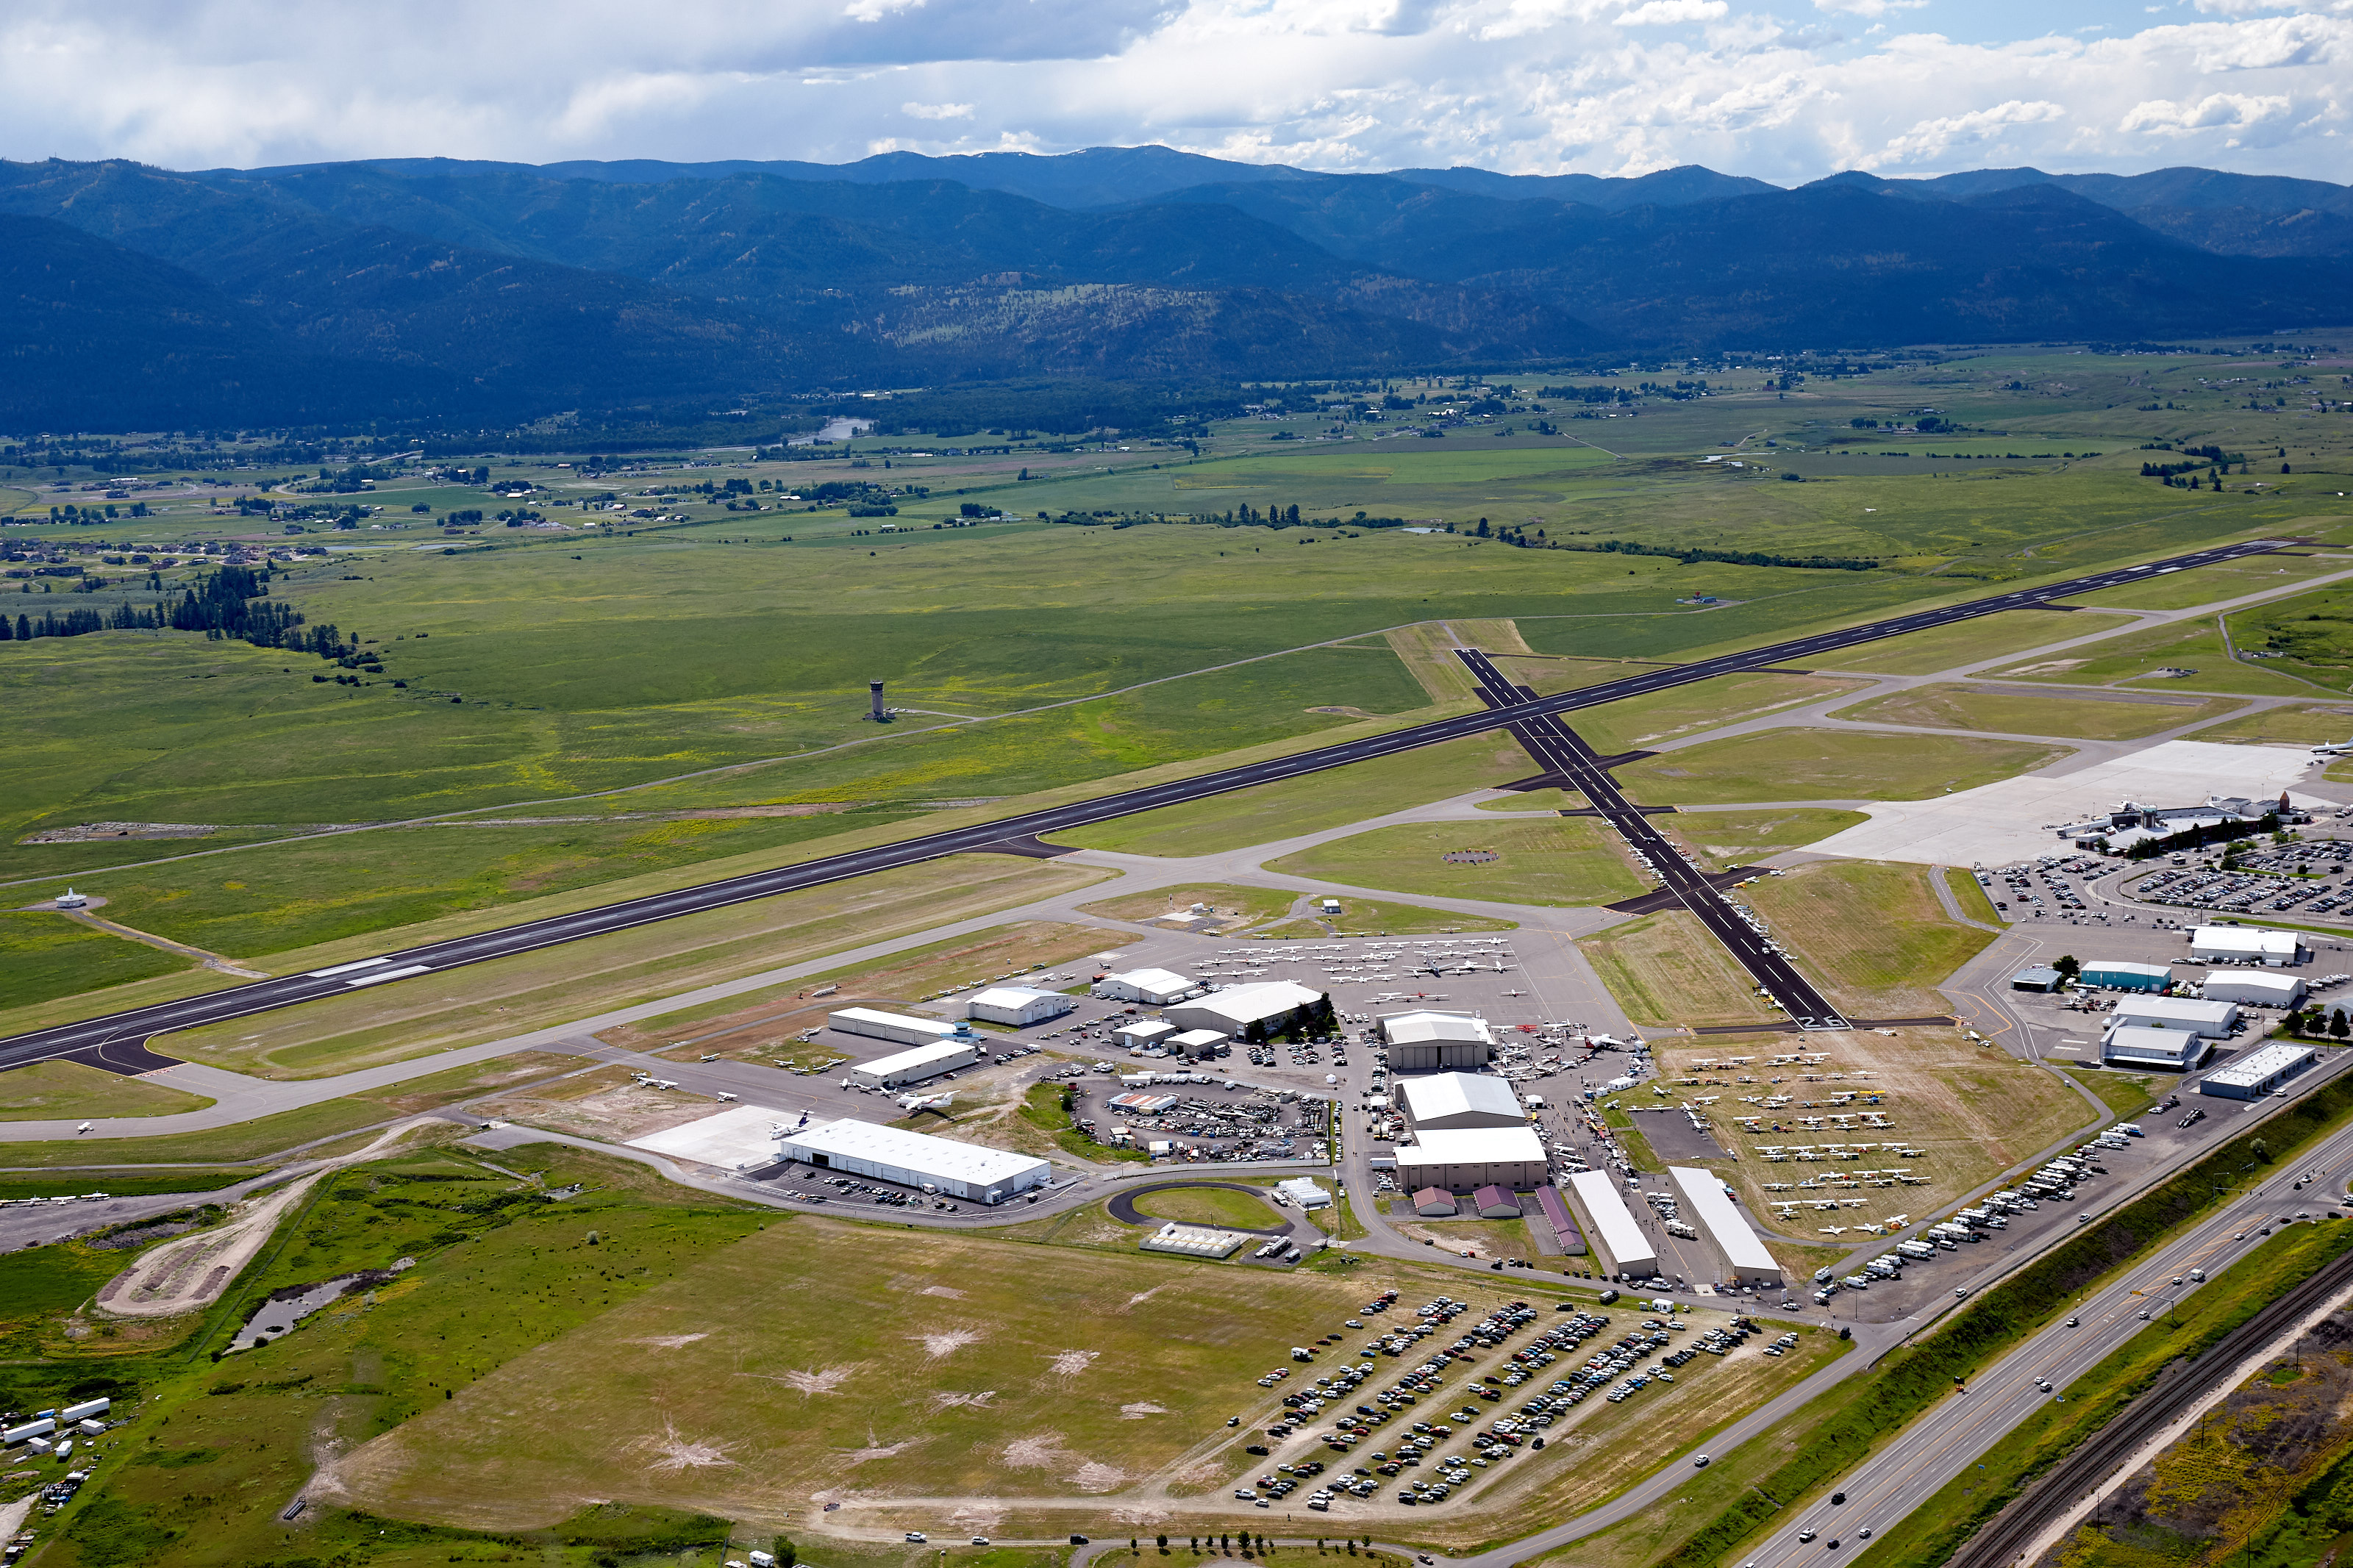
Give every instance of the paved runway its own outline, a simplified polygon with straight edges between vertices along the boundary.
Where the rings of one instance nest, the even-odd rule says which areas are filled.
[[[1774,644],[1545,698],[1071,805],[563,915],[21,1035],[0,1043],[0,1070],[64,1056],[121,1070],[106,1054],[164,1032],[196,1027],[412,977],[997,845],[1390,755],[1562,712],[1810,657],[1912,631],[1927,629],[2282,548],[2284,541],[2270,540],[2237,543]]]
[[[1510,724],[1510,731],[1545,768],[1567,779],[1652,867],[1674,899],[1692,912],[1802,1029],[1848,1028],[1848,1022],[1764,935],[1743,920],[1730,903],[1624,795],[1589,745],[1554,715],[1546,714]],[[1460,648],[1458,655],[1474,674],[1482,699],[1498,710],[1525,707],[1537,698],[1533,689],[1511,684],[1482,650]]]

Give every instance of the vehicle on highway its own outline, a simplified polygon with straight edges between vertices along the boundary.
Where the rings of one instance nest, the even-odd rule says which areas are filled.
[[[2075,1316],[2070,1316],[2065,1321],[2064,1326],[2071,1328],[2079,1326],[2080,1319]]]
[[[1798,1538],[1800,1542],[1810,1542],[1815,1539],[1818,1532],[1810,1528],[1800,1531]]]
[[[1694,1468],[1706,1468],[1710,1463],[1710,1457],[1704,1454],[1695,1456],[1694,1462]]]

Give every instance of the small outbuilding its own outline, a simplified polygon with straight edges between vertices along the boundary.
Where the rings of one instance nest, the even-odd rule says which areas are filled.
[[[1417,1215],[1427,1218],[1453,1218],[1459,1212],[1458,1201],[1454,1194],[1438,1187],[1424,1187],[1414,1194],[1412,1200]]]
[[[1310,1177],[1295,1177],[1277,1183],[1277,1192],[1304,1211],[1329,1206],[1333,1200],[1329,1192]]]
[[[1511,1191],[1499,1185],[1489,1184],[1475,1191],[1472,1195],[1472,1201],[1480,1217],[1486,1219],[1518,1218],[1522,1212],[1518,1199]]]
[[[1218,1056],[1227,1045],[1227,1036],[1214,1029],[1192,1029],[1182,1031],[1166,1040],[1166,1045],[1171,1052],[1192,1060]]]
[[[1163,1019],[1145,1019],[1124,1025],[1114,1031],[1114,1037],[1121,1047],[1132,1049],[1158,1044],[1164,1047],[1179,1033],[1176,1026]]]
[[[2024,992],[2049,993],[2060,990],[2063,984],[2063,977],[2056,969],[2047,965],[2034,965],[2021,970],[2012,975],[2010,985],[2012,990]]]

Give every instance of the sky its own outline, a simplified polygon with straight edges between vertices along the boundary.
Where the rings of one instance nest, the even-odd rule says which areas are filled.
[[[1852,168],[1894,177],[2030,164],[2056,173],[2200,166],[2346,182],[2353,79],[2353,0],[408,0],[397,6],[332,0],[12,0],[0,15],[0,154],[11,159],[124,157],[182,170],[406,155],[543,162],[586,158],[853,160],[880,152],[1036,151],[1155,143],[1230,158],[1342,172],[1465,164],[1514,173],[1632,175],[1690,163],[1789,185]]]

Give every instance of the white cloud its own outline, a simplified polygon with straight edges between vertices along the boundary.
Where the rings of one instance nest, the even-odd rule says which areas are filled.
[[[1811,6],[1683,0],[822,0],[574,1],[560,29],[525,0],[409,0],[399,28],[357,0],[121,0],[97,13],[82,0],[14,0],[0,11],[0,144],[18,158],[125,156],[182,169],[398,155],[491,158],[855,159],[878,145],[935,153],[1156,142],[1233,157],[1345,170],[1468,163],[1515,172],[1634,174],[1691,162],[1788,184],[1854,166],[1915,171],[1989,161],[2132,173],[2196,155],[2246,170],[2344,181],[2353,0],[2209,0],[2142,19],[2137,0],[2103,5],[2108,35],[2071,37],[2085,9],[2052,5],[2041,27],[1967,42],[1931,31],[1912,0],[1819,0]]]
[[[1889,141],[1881,151],[1859,161],[1857,166],[1867,169],[1933,163],[1945,160],[1957,149],[1973,149],[1998,139],[2008,128],[2036,125],[2063,120],[2066,112],[2057,102],[2010,100],[1988,109],[1921,121],[1902,134]]]
[[[1655,26],[1710,21],[1724,17],[1730,9],[1726,0],[1646,0],[1645,4],[1621,14],[1614,19],[1618,26]]]
[[[2137,104],[2119,123],[2119,130],[2176,136],[2204,130],[2240,130],[2287,115],[2292,105],[2286,96],[2251,97],[2247,95],[2216,93],[2193,103],[2155,100]]]

